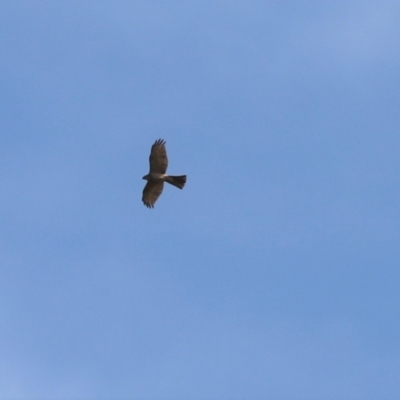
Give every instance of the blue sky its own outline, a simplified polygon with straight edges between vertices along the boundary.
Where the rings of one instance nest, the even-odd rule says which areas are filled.
[[[3,1],[0,6],[1,97],[0,142],[0,399],[96,399],[100,398],[143,399],[392,399],[400,397],[400,250],[400,163],[400,74],[400,4],[396,1],[140,1]],[[167,140],[170,173],[189,175],[183,191],[168,186],[152,211],[140,202],[150,147],[158,137]]]

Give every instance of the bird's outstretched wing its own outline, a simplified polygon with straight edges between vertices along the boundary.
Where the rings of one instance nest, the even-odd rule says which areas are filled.
[[[166,172],[168,165],[168,161],[165,144],[166,142],[161,139],[157,139],[152,146],[150,155],[149,159],[150,167],[150,173],[159,173],[163,174]]]
[[[158,198],[161,194],[163,190],[164,183],[161,181],[149,180],[145,186],[143,192],[142,200],[145,206],[149,208],[154,208],[154,205]]]

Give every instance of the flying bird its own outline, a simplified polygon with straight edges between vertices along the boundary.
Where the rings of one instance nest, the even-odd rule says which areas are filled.
[[[186,175],[176,176],[170,176],[166,174],[166,172],[168,165],[168,160],[165,146],[166,142],[158,138],[152,146],[149,159],[150,169],[149,173],[142,178],[147,181],[147,182],[144,188],[143,193],[142,200],[145,206],[149,208],[154,208],[154,204],[163,191],[164,181],[181,189],[182,189],[186,182]]]

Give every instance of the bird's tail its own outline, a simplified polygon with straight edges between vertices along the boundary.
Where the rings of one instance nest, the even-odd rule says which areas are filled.
[[[183,176],[167,176],[165,179],[165,181],[181,189],[183,188],[186,182],[186,175],[181,175]]]

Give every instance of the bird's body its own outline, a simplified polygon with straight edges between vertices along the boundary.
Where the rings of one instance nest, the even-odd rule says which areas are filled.
[[[162,180],[167,176],[168,176],[167,174],[157,173],[149,173],[143,177],[143,179],[148,180],[152,179],[155,180]]]
[[[163,190],[164,182],[166,182],[181,189],[183,188],[186,182],[186,175],[174,176],[167,175],[166,172],[168,165],[168,160],[165,145],[165,141],[161,139],[156,140],[151,149],[150,158],[149,156],[150,169],[149,173],[142,178],[148,181],[143,191],[142,200],[146,207],[153,208],[155,203]]]

